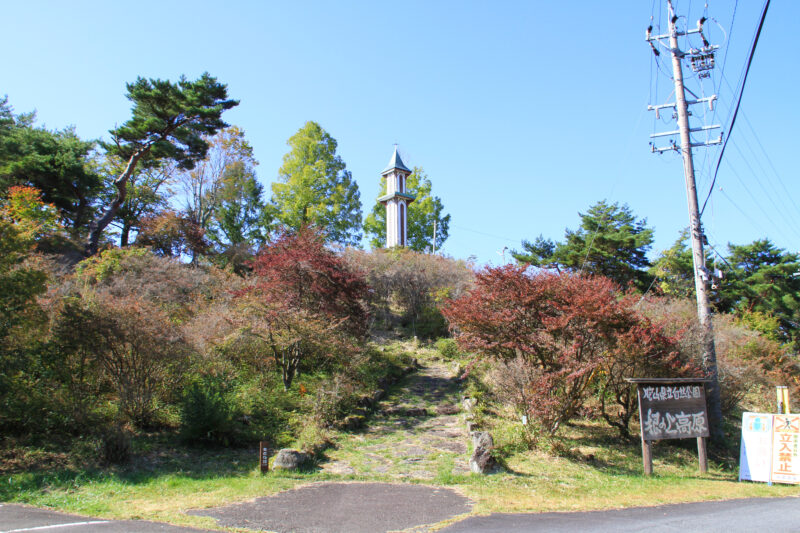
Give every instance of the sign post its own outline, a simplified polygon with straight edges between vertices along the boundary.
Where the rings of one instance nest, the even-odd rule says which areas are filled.
[[[707,472],[706,438],[710,435],[704,384],[709,381],[701,378],[630,378],[625,381],[636,384],[639,409],[644,473],[648,475],[652,475],[652,442],[665,439],[697,438],[699,468],[702,473]]]
[[[260,464],[261,472],[265,473],[269,471],[269,461],[270,451],[268,442],[264,441],[261,441],[259,446]]]
[[[787,386],[776,386],[777,404],[777,414],[790,414],[789,399],[789,394]]]

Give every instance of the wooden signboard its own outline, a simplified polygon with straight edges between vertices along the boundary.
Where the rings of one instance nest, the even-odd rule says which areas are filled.
[[[261,472],[264,473],[269,471],[269,461],[270,451],[268,442],[262,441],[261,440],[259,448],[260,462]]]
[[[697,438],[700,472],[707,472],[706,438],[710,436],[704,384],[707,380],[695,378],[631,378],[626,381],[637,384],[644,469],[646,475],[652,474],[652,441],[667,439]]]

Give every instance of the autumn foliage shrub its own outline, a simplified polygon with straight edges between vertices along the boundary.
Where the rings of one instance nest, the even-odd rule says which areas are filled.
[[[357,351],[368,330],[369,315],[366,303],[368,287],[362,274],[350,268],[342,258],[326,247],[322,236],[309,227],[296,232],[288,231],[281,234],[271,243],[261,249],[252,264],[254,275],[253,284],[240,292],[240,327],[263,341],[281,374],[284,386],[288,390],[296,374],[300,371],[338,361],[345,361]]]
[[[399,308],[403,319],[411,328],[414,334],[428,339],[447,335],[447,324],[442,318],[438,304],[446,298],[456,298],[472,285],[473,275],[470,263],[438,255],[426,254],[403,248],[389,249],[376,249],[369,252],[351,249],[346,250],[345,258],[353,267],[365,273],[367,281],[371,289],[370,301],[374,314],[388,324],[391,320],[393,306]]]
[[[506,394],[546,431],[552,433],[563,423],[573,418],[593,392],[599,391],[601,398],[609,398],[619,405],[614,417],[606,408],[607,420],[624,432],[631,414],[631,403],[625,392],[631,388],[622,378],[657,369],[679,373],[691,370],[677,359],[673,342],[635,312],[631,297],[621,294],[617,286],[607,278],[545,272],[531,272],[525,266],[509,266],[486,268],[477,274],[474,289],[462,297],[451,301],[442,309],[462,348],[506,366]]]
[[[730,414],[749,397],[762,399],[746,407],[750,409],[763,409],[772,404],[774,391],[765,389],[778,385],[788,385],[793,398],[800,394],[800,367],[789,346],[783,345],[766,335],[748,327],[745,323],[732,315],[716,314],[714,318],[714,332],[723,414]],[[649,298],[643,301],[640,308],[644,314],[661,324],[666,333],[678,338],[678,349],[684,358],[692,360],[698,365],[702,359],[702,332],[697,323],[695,302],[689,299]]]
[[[157,254],[168,257],[179,257],[184,254],[196,257],[205,253],[210,249],[211,245],[205,237],[205,230],[187,216],[171,211],[166,211],[142,218],[141,225],[136,241],[136,245],[149,247]]]
[[[115,392],[120,412],[138,427],[147,428],[159,425],[158,406],[161,400],[167,400],[180,380],[188,362],[190,349],[177,327],[172,325],[166,313],[150,302],[136,297],[115,297],[99,294],[88,300],[77,299],[63,308],[62,313],[72,313],[69,317],[63,316],[57,319],[63,321],[67,319],[75,332],[80,332],[80,337],[63,338],[68,331],[63,329],[55,340],[62,349],[68,348],[81,355],[65,354],[76,359],[83,359],[107,380]]]

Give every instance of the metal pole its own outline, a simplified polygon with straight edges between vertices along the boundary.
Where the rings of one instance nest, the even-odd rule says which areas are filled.
[[[669,15],[670,46],[673,66],[677,113],[683,159],[690,224],[698,315],[703,337],[703,365],[709,376],[708,390],[709,414],[712,438],[717,441],[723,440],[721,405],[712,321],[710,309],[703,243],[703,235],[701,226],[694,173],[688,113],[688,106],[685,95],[681,61],[683,55],[678,46],[676,19],[671,0],[667,0]]]

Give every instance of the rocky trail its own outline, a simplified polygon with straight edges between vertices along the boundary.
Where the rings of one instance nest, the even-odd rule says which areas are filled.
[[[471,513],[473,502],[453,489],[439,486],[452,475],[469,474],[468,434],[460,410],[461,398],[458,380],[444,363],[428,359],[418,371],[410,374],[388,391],[387,397],[377,405],[364,428],[341,436],[335,447],[327,449],[317,463],[317,468],[331,476],[327,481],[313,483],[266,497],[222,507],[190,511],[194,515],[214,517],[220,526],[294,533],[370,533],[391,531],[428,532],[433,524]]]
[[[337,448],[326,452],[327,460],[319,465],[325,473],[384,478],[400,480],[405,479],[435,480],[439,476],[469,473],[468,436],[460,411],[460,388],[456,377],[444,363],[427,360],[423,368],[408,377],[393,389],[371,417],[363,430],[354,433]]]

